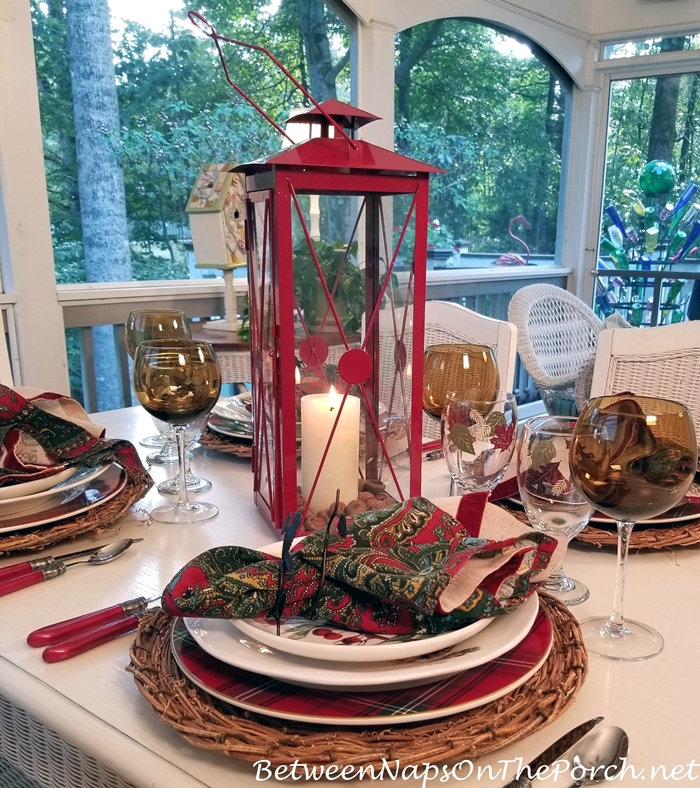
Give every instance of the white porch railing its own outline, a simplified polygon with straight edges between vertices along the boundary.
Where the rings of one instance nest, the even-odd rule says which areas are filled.
[[[115,384],[121,388],[124,404],[131,404],[131,388],[124,342],[124,325],[130,310],[149,308],[180,308],[190,319],[208,319],[223,313],[223,278],[197,280],[58,285],[58,298],[63,310],[65,328],[70,331],[78,330],[79,338],[83,404],[88,412],[94,412],[97,406],[90,327],[101,325],[113,325],[115,342],[121,362],[115,373]],[[516,290],[529,284],[545,282],[565,287],[570,270],[559,267],[528,267],[524,268],[454,269],[427,272],[427,297],[431,300],[447,300],[457,302],[475,311],[499,319],[506,319],[509,299]],[[518,362],[515,391],[520,402],[525,403],[540,398],[536,388]],[[233,279],[240,312],[247,287],[246,279]]]

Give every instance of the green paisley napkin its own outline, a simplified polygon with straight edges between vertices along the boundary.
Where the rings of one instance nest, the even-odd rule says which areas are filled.
[[[362,513],[349,520],[345,537],[332,530],[327,553],[325,580],[321,586],[325,532],[317,531],[292,548],[292,569],[286,573],[284,615],[331,621],[357,631],[394,634],[438,633],[508,612],[527,598],[545,575],[557,543],[543,533],[517,528],[518,534],[494,539],[479,535],[488,495],[479,493],[462,497],[455,517],[423,498],[414,498],[386,509]],[[178,572],[163,593],[162,605],[174,615],[231,618],[268,617],[274,608],[278,592],[279,558],[253,549],[232,546],[215,548],[196,557]]]

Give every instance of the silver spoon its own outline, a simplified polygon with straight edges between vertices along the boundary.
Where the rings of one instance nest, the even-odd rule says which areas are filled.
[[[600,783],[612,778],[618,773],[627,754],[629,743],[627,735],[621,728],[613,726],[592,730],[566,751],[551,767],[556,770],[561,763],[568,765],[566,769],[557,773],[557,779],[553,782],[551,773],[529,780],[524,777],[516,785],[523,788],[550,788],[554,784],[559,785],[558,775],[563,777],[563,788],[577,788]]]
[[[86,556],[81,556],[65,561],[55,561],[54,567],[62,567],[61,575],[69,567],[81,563],[85,563],[94,565],[98,565],[110,562],[121,556],[130,546],[136,542],[144,541],[142,538],[129,538],[114,542]]]
[[[624,730],[615,726],[610,726],[593,731],[583,738],[578,744],[571,759],[572,771],[576,779],[572,786],[594,785],[613,778],[617,775],[627,755],[629,746],[629,739]]]

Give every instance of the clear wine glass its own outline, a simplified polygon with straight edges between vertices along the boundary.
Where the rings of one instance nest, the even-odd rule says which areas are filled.
[[[660,515],[678,503],[692,484],[697,462],[697,444],[692,422],[686,407],[680,403],[657,398],[620,394],[592,399],[579,415],[570,450],[570,462],[573,478],[586,499],[596,508],[616,520],[618,532],[617,573],[613,609],[609,618],[598,617],[585,620],[581,625],[588,652],[614,660],[642,660],[658,654],[663,649],[663,638],[657,631],[645,624],[625,619],[623,613],[624,587],[629,540],[635,522]]]
[[[541,416],[526,421],[521,432],[516,451],[517,477],[521,501],[532,526],[554,537],[560,542],[568,542],[587,526],[594,509],[573,483],[569,460],[570,446],[577,419],[567,416]],[[560,569],[551,573],[543,585],[544,589],[569,606],[584,602],[589,596],[589,589],[582,583],[569,577]]]
[[[517,407],[514,395],[508,392],[491,390],[490,395],[486,396],[481,388],[447,393],[444,398],[444,407],[441,424],[441,433],[444,456],[454,485],[460,493],[493,490],[502,479],[510,463],[517,438]]]
[[[437,420],[441,419],[446,394],[459,390],[479,389],[483,400],[492,399],[500,384],[498,367],[492,349],[486,346],[459,343],[434,345],[426,348],[424,356],[423,391],[423,409],[430,416]]]
[[[157,521],[169,523],[191,523],[210,519],[218,514],[218,508],[211,503],[189,501],[186,480],[186,434],[187,426],[208,414],[218,399],[221,387],[221,375],[216,355],[209,343],[190,340],[153,340],[140,343],[136,350],[133,375],[134,389],[139,402],[153,417],[173,425],[178,446],[179,470],[178,500],[176,504],[158,506],[151,511],[151,517]]]
[[[197,494],[206,492],[213,486],[209,480],[197,476],[192,472],[191,463],[193,456],[193,451],[206,425],[208,415],[186,426],[186,470],[185,475],[188,494]],[[153,419],[165,441],[159,451],[151,453],[147,457],[148,462],[158,465],[164,465],[178,462],[178,452],[175,431],[173,426],[157,419]],[[179,471],[175,476],[162,482],[157,485],[158,491],[165,494],[177,494],[179,489]]]
[[[131,359],[134,359],[136,349],[141,342],[149,340],[164,339],[191,339],[190,327],[185,314],[179,310],[131,310],[125,325],[125,343],[127,352]],[[164,444],[164,436],[159,432],[141,439],[140,444],[148,448],[161,448]]]

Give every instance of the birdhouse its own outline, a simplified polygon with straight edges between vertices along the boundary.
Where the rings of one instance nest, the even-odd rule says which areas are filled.
[[[237,330],[240,326],[236,312],[236,304],[233,286],[233,269],[246,266],[244,208],[245,193],[242,175],[231,171],[236,164],[230,162],[221,164],[206,164],[200,170],[186,208],[190,220],[196,267],[223,270],[225,319],[207,322],[205,327],[223,330]]]
[[[237,167],[245,177],[246,229],[249,286],[255,440],[253,460],[255,503],[277,529],[287,514],[301,508],[308,520],[332,506],[338,490],[342,503],[358,499],[359,489],[381,490],[398,501],[421,492],[422,371],[427,242],[429,175],[439,169],[354,137],[356,130],[377,116],[332,99],[289,119],[288,123],[318,124],[319,135],[285,148],[267,158]]]

